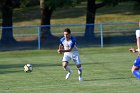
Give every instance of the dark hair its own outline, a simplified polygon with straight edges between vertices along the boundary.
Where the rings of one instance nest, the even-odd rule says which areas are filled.
[[[63,31],[65,32],[69,32],[67,33],[71,34],[71,32],[69,28],[67,28]]]

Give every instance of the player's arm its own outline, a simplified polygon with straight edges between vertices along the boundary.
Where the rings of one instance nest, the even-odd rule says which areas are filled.
[[[137,51],[140,55],[140,37],[137,37]]]
[[[57,51],[57,52],[61,54],[63,52],[59,51],[64,49],[64,46],[61,44],[60,43]]]
[[[59,46],[59,49],[64,49],[64,47],[61,43]]]
[[[60,44],[59,47],[58,51],[57,49],[58,53],[66,52],[70,52],[73,48],[73,46],[70,47],[72,48],[65,50],[63,45]]]
[[[72,42],[69,49],[65,50],[67,49],[62,49],[59,51],[64,52],[71,52],[76,43],[77,42],[73,41]]]
[[[140,20],[139,22],[139,30],[136,32],[138,32],[137,35],[137,50],[140,55]]]
[[[132,48],[130,48],[129,51],[133,53],[139,52],[138,51],[138,49]]]
[[[73,47],[71,48],[66,50],[64,49],[60,49],[60,52],[70,52],[71,51]]]
[[[140,55],[140,37],[137,37],[137,42],[136,40],[137,45],[137,49],[133,48],[130,48],[129,51],[133,53],[139,52]]]
[[[129,51],[133,53],[138,52],[139,52],[140,55],[140,29],[138,30],[136,30],[136,39],[137,49],[133,48],[130,48]],[[139,29],[140,27],[140,20],[139,22]]]

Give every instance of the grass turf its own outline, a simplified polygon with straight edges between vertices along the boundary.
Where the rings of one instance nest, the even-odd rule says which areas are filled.
[[[139,81],[139,80],[132,75],[130,70],[134,60],[136,58],[137,54],[133,54],[129,53],[128,48],[129,50],[129,46],[123,46],[119,47],[115,47],[95,48],[81,48],[79,49],[81,58],[83,65],[83,75],[84,81],[80,82],[78,81],[77,70],[73,62],[70,63],[70,67],[74,72],[71,76],[69,80],[65,80],[64,78],[66,74],[66,72],[62,69],[61,64],[61,59],[62,55],[57,54],[55,50],[36,50],[16,51],[0,52],[0,92],[3,93],[50,93],[48,92],[55,93],[73,93],[71,92],[80,93],[125,93],[134,93],[140,91],[139,86],[140,88]],[[25,73],[23,70],[23,66],[27,63],[29,63],[33,64],[33,72],[29,73]]]

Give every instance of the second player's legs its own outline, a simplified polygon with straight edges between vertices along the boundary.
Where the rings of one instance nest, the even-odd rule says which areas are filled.
[[[139,67],[133,65],[131,70],[133,75],[139,79],[140,79],[140,73],[139,69],[140,69]]]

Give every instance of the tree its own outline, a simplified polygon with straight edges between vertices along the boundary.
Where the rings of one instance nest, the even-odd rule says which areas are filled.
[[[41,31],[41,38],[44,39],[53,37],[53,35],[51,33],[50,23],[51,24],[50,22],[53,11],[55,11],[56,8],[61,7],[65,7],[74,6],[79,3],[81,3],[79,2],[83,0],[58,0],[60,1],[56,0],[40,0],[40,4],[41,14],[41,26],[42,24]]]
[[[21,3],[20,6],[21,7],[23,8],[28,7],[39,5],[39,0],[20,0]]]
[[[95,19],[96,7],[95,0],[87,0],[87,9],[86,22],[87,25],[86,26],[85,34],[83,35],[85,35],[85,39],[88,40],[92,40],[93,36],[94,38],[94,32],[93,34],[94,28],[94,24],[93,26]],[[90,26],[90,24],[91,24],[91,25]]]
[[[45,4],[45,0],[40,0],[40,4],[41,14],[41,25],[43,26],[44,24],[44,26],[44,27],[41,27],[41,39],[43,39],[52,37],[51,30],[50,32],[50,27],[49,24],[50,26],[50,21],[52,14],[53,10],[54,11],[53,7],[49,7],[49,6]],[[45,25],[49,25],[47,26],[46,27]]]
[[[86,40],[91,41],[95,38],[94,33],[94,27],[95,19],[96,11],[97,9],[102,7],[106,5],[116,5],[118,2],[118,0],[87,0],[87,8],[86,23],[87,24],[86,27],[84,36]],[[96,3],[96,1],[100,1],[100,3]]]
[[[0,0],[1,2],[0,6],[2,14],[2,28],[3,26],[2,31],[1,43],[6,44],[11,44],[15,42],[15,40],[13,36],[13,28],[12,30],[13,23],[12,19],[13,13],[13,8],[17,7],[20,3],[19,4],[19,0]]]

